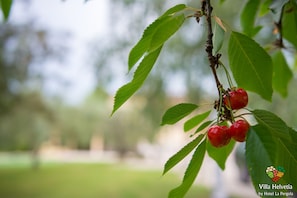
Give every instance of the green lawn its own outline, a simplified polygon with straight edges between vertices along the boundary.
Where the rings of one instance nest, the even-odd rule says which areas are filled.
[[[139,170],[131,169],[124,165],[118,164],[55,164],[53,165],[43,165],[39,170],[34,171],[26,167],[0,167],[0,197],[3,198],[162,198],[167,197],[169,190],[180,184],[181,179],[175,175],[169,174],[161,177],[161,171]],[[186,196],[188,198],[209,197],[209,191],[203,188],[195,186]]]

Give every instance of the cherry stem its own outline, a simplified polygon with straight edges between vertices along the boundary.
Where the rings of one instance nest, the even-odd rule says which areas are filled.
[[[231,77],[226,67],[225,68],[225,64],[224,66],[221,62],[220,64],[223,68],[226,74],[226,75],[230,89],[231,88],[233,87],[233,83],[232,82]]]

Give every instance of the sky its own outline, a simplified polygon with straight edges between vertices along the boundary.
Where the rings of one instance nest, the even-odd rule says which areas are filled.
[[[9,20],[12,23],[21,23],[33,20],[36,26],[50,30],[52,32],[67,32],[70,36],[70,40],[66,41],[69,48],[69,53],[64,62],[50,61],[46,62],[44,72],[48,74],[54,74],[60,76],[68,81],[69,85],[66,91],[60,83],[50,78],[45,82],[45,89],[48,94],[61,94],[62,96],[67,102],[75,104],[81,102],[93,90],[95,83],[94,84],[95,79],[86,61],[88,49],[88,44],[94,40],[104,36],[107,32],[107,28],[108,20],[106,11],[108,10],[108,0],[91,0],[85,3],[85,0],[26,0],[22,1],[14,1]]]

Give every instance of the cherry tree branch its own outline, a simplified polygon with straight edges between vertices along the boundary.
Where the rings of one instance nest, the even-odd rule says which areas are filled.
[[[212,12],[213,8],[211,5],[211,0],[202,0],[201,13],[202,11],[201,15],[205,16],[207,24],[208,33],[205,48],[205,50],[207,53],[208,58],[211,70],[215,80],[218,92],[219,98],[219,100],[215,101],[215,106],[213,107],[217,110],[218,114],[218,122],[226,120],[228,120],[232,122],[234,120],[232,110],[226,107],[223,101],[223,97],[226,93],[226,90],[224,90],[223,86],[219,80],[217,73],[217,69],[219,65],[219,60],[222,54],[218,54],[214,55],[213,52],[213,40],[212,19]],[[198,20],[197,20],[198,23],[200,21]],[[199,19],[199,15],[198,18]]]
[[[216,70],[218,66],[219,62],[220,54],[217,54],[215,57],[213,54],[213,34],[211,17],[213,8],[212,7],[210,1],[211,0],[202,0],[202,14],[205,15],[207,23],[208,34],[205,49],[207,53],[210,66],[211,69],[216,82],[216,84],[219,94],[221,93],[222,84],[220,82],[218,78]]]

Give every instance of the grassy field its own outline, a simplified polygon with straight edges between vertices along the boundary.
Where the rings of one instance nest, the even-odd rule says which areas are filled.
[[[0,197],[3,198],[162,198],[167,197],[168,192],[173,188],[180,184],[181,180],[176,175],[170,174],[161,177],[161,171],[141,170],[136,170],[120,164],[55,164],[51,165],[43,165],[39,170],[34,171],[27,167],[0,167]],[[210,197],[209,191],[201,187],[194,186],[187,195],[186,198]]]

